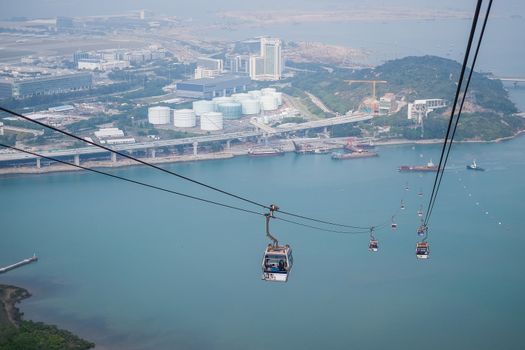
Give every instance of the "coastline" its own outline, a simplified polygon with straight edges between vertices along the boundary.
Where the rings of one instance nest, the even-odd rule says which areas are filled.
[[[0,284],[0,348],[5,349],[40,348],[44,349],[49,347],[64,349],[76,349],[81,350],[94,348],[95,344],[79,337],[66,330],[60,329],[55,326],[23,319],[24,313],[15,305],[32,296],[28,290],[18,286]]]
[[[192,162],[201,161],[230,159],[235,157],[248,155],[248,148],[243,147],[226,152],[208,153],[197,155],[179,155],[163,157],[147,158],[148,162],[154,164],[169,164],[183,162]],[[0,176],[11,175],[45,174],[52,173],[78,171],[84,171],[72,165],[56,164],[39,168],[33,167],[12,167],[0,168]],[[410,140],[406,139],[389,139],[373,141],[376,146],[411,145],[439,144],[444,141],[440,139]],[[131,160],[125,159],[117,162],[107,161],[86,161],[81,164],[88,168],[99,168],[104,169],[129,167],[142,165]],[[455,141],[455,143],[478,143],[483,144],[504,142],[518,137],[525,133],[524,129],[513,135],[509,136],[487,141],[479,140],[473,140]],[[325,141],[330,140],[332,143],[323,145],[331,149],[337,149],[341,148],[346,144],[348,137],[336,138],[324,139]],[[294,148],[286,141],[279,145],[285,153],[293,152]]]

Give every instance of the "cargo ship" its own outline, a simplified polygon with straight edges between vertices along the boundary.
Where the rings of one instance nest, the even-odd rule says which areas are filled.
[[[254,157],[278,156],[280,156],[284,154],[284,153],[281,149],[275,148],[267,148],[251,149],[251,147],[248,151],[248,155]]]
[[[361,151],[349,153],[332,153],[332,159],[338,160],[351,159],[374,157],[378,156],[378,153],[374,152],[365,151]]]
[[[467,169],[470,170],[480,171],[484,171],[486,169],[477,166],[475,159],[471,164],[466,166]]]
[[[418,166],[403,165],[399,167],[398,171],[403,172],[437,172],[439,167],[435,165],[434,164],[431,159],[431,161],[426,164],[428,165]]]

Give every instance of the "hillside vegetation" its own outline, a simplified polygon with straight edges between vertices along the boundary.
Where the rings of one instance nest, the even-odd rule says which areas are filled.
[[[294,64],[296,68],[305,69],[290,80],[293,90],[307,91],[318,97],[333,111],[343,114],[350,110],[357,110],[363,99],[372,95],[372,84],[356,83],[348,84],[345,80],[386,80],[386,84],[377,84],[377,97],[389,92],[396,94],[396,99],[411,102],[418,99],[441,98],[452,104],[456,89],[461,66],[457,61],[433,56],[416,57],[412,56],[387,62],[372,69],[352,70],[333,67],[326,67],[315,64]],[[467,102],[459,124],[457,139],[469,139],[490,140],[514,135],[520,130],[525,129],[525,119],[515,115],[517,110],[513,102],[509,100],[507,92],[500,81],[490,79],[485,75],[474,72],[467,97]],[[391,126],[393,136],[400,136],[411,139],[420,138],[442,138],[450,110],[441,109],[431,113],[425,121],[423,134],[412,121],[407,120],[407,109],[405,107],[393,116],[379,118],[374,121],[375,125]]]

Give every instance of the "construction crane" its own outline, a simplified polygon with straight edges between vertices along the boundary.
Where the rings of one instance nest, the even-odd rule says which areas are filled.
[[[345,82],[346,82],[350,85],[353,83],[371,83],[373,88],[373,99],[376,100],[376,83],[387,83],[387,81],[383,80],[345,80]]]

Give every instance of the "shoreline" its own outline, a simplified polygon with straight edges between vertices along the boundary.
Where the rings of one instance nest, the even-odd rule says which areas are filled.
[[[240,148],[226,152],[207,153],[199,155],[176,155],[164,157],[146,158],[149,163],[156,164],[171,164],[175,163],[204,161],[230,159],[241,156],[248,156],[248,148]],[[72,165],[56,164],[39,168],[33,167],[12,167],[0,168],[0,177],[8,175],[35,175],[75,171],[78,172],[85,171]],[[115,163],[109,160],[105,161],[85,161],[81,165],[88,168],[105,169],[130,167],[144,165],[130,160],[120,160]],[[386,139],[374,141],[376,146],[413,145],[424,145],[439,144],[444,141],[440,139],[411,140],[405,139]],[[498,138],[494,140],[485,141],[481,140],[475,140],[455,141],[455,143],[473,143],[486,144],[497,143],[512,140],[524,134],[525,130],[521,130],[515,134],[510,136]],[[320,141],[332,141],[331,145],[324,144],[331,149],[341,149],[347,141],[349,137],[340,138],[320,139]],[[281,147],[285,153],[292,152],[294,149],[286,141]]]

